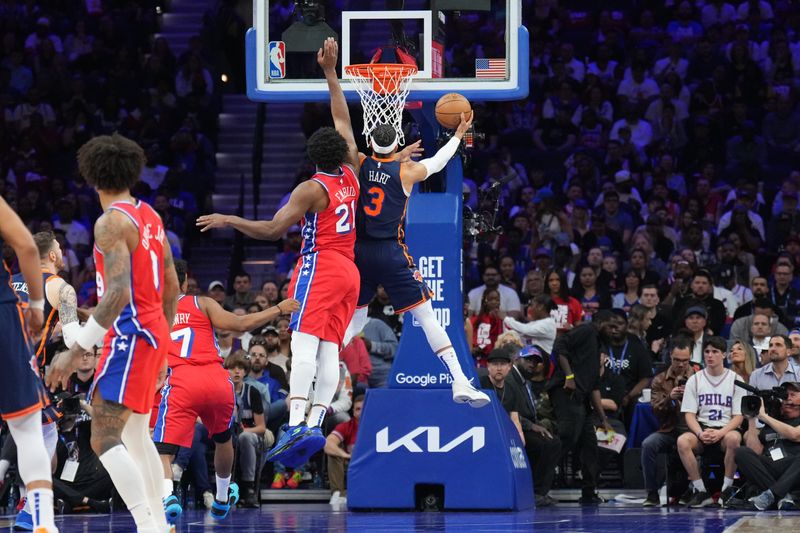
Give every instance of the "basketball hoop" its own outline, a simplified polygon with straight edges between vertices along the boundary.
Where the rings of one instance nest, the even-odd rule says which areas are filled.
[[[415,65],[399,64],[368,63],[345,66],[345,72],[350,75],[362,102],[364,127],[362,132],[368,140],[372,130],[379,124],[388,124],[394,127],[398,136],[399,144],[404,144],[404,137],[402,127],[402,115],[406,99],[410,90],[411,80],[418,70]]]

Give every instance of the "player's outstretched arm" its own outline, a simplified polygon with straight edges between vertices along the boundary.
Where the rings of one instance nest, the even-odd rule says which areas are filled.
[[[471,112],[468,118],[462,113],[461,116],[461,121],[453,136],[445,145],[441,147],[433,157],[416,162],[410,161],[403,163],[403,182],[410,185],[423,181],[432,175],[440,171],[446,166],[448,162],[455,154],[459,146],[464,135],[471,126],[474,112]]]
[[[327,81],[331,100],[331,112],[335,128],[344,138],[348,146],[348,158],[346,162],[358,172],[360,161],[354,135],[349,111],[345,97],[336,72],[336,67],[338,59],[338,43],[330,36],[324,42],[317,55],[317,61],[322,68]]]
[[[299,309],[299,302],[294,299],[286,299],[271,307],[259,312],[240,316],[227,311],[217,302],[208,296],[198,298],[201,309],[209,318],[214,328],[242,333],[261,327],[283,315],[291,313]]]
[[[30,302],[39,302],[35,309],[30,305],[26,311],[26,324],[32,333],[37,334],[41,331],[43,325],[44,291],[38,252],[36,245],[30,232],[14,210],[0,196],[0,237],[11,246],[15,253],[19,262],[21,272],[28,286]]]
[[[177,308],[177,297],[180,291],[180,288],[174,264],[173,256],[169,242],[165,234],[162,241],[163,250],[164,280],[164,286],[162,294],[162,305],[169,328],[172,329]]]
[[[327,196],[324,190],[318,184],[307,181],[297,186],[291,194],[288,202],[277,212],[272,220],[266,221],[252,221],[237,216],[218,214],[202,215],[197,220],[197,226],[201,228],[201,233],[216,228],[231,227],[254,239],[265,240],[279,240],[291,226],[295,224],[309,211],[314,207],[326,208]]]

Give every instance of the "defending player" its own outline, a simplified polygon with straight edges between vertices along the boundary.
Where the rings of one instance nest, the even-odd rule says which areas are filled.
[[[235,398],[228,371],[224,369],[214,333],[215,329],[244,332],[260,327],[281,315],[291,313],[300,307],[296,300],[288,299],[260,312],[239,316],[226,311],[212,298],[204,296],[186,296],[187,284],[187,262],[176,259],[175,264],[180,290],[168,358],[169,369],[163,388],[156,395],[156,403],[152,413],[153,439],[160,454],[164,472],[163,495],[168,520],[174,523],[183,511],[173,491],[171,463],[180,447],[191,447],[195,424],[199,416],[215,444],[216,496],[211,508],[212,519],[223,520],[240,496],[238,486],[230,481],[234,455],[231,426],[234,414]]]
[[[60,382],[64,387],[83,353],[104,339],[104,346],[90,394],[94,413],[92,420],[92,446],[133,516],[138,531],[163,533],[168,528],[162,502],[163,473],[159,457],[149,433],[149,417],[159,375],[166,371],[166,353],[170,343],[169,334],[177,303],[178,284],[170,248],[160,217],[151,206],[134,198],[129,190],[137,183],[144,161],[144,152],[136,143],[117,134],[92,138],[78,152],[79,169],[87,182],[97,190],[104,212],[94,225],[94,257],[97,273],[97,290],[99,302],[92,315],[76,335],[76,343],[70,351],[56,355],[47,380],[52,391]]]
[[[317,168],[317,173],[294,189],[287,204],[277,212],[271,221],[249,221],[239,217],[216,214],[200,216],[197,223],[205,231],[214,228],[230,226],[253,238],[277,241],[296,220],[302,219],[302,254],[293,273],[288,293],[300,302],[300,309],[292,314],[291,329],[292,372],[290,377],[289,426],[267,456],[269,460],[278,460],[290,468],[304,463],[312,454],[324,447],[325,440],[320,427],[339,383],[339,349],[356,305],[359,287],[359,273],[354,263],[355,213],[359,185],[357,179],[359,160],[348,109],[336,72],[337,54],[335,41],[328,39],[318,53],[317,59],[325,74],[331,96],[331,111],[336,129],[322,127],[310,137],[307,146],[308,155]],[[306,418],[308,395],[316,374],[315,402]]]
[[[68,347],[73,345],[75,333],[79,329],[77,299],[76,293],[73,287],[57,274],[64,266],[61,248],[53,233],[49,231],[33,234],[33,239],[38,251],[45,296],[44,309],[44,325],[39,339],[35,341],[37,364],[42,369],[45,363],[45,348],[51,339],[58,323],[60,322],[65,343]],[[61,416],[52,403],[42,410],[42,428],[46,448],[50,457],[54,456],[58,440],[57,421]],[[12,285],[24,309],[29,303],[29,293],[28,286],[22,274],[17,274],[12,277]],[[33,530],[31,500],[26,500],[25,506],[16,517],[15,529]]]
[[[26,485],[28,497],[31,503],[33,531],[41,533],[56,532],[53,515],[53,496],[50,463],[43,437],[40,412],[49,402],[37,370],[36,358],[31,349],[30,335],[39,335],[43,324],[44,294],[37,247],[23,222],[0,196],[0,248],[5,241],[12,247],[18,259],[24,279],[27,283],[30,297],[29,304],[24,310],[16,294],[11,287],[11,275],[4,261],[0,273],[0,359],[4,365],[0,375],[0,415],[7,423],[18,448],[18,465],[20,476]]]
[[[418,162],[397,160],[398,137],[394,128],[386,124],[378,125],[369,135],[373,153],[370,157],[360,154],[361,168],[359,175],[361,188],[357,218],[356,264],[361,275],[361,284],[357,310],[345,336],[345,343],[362,330],[367,321],[367,306],[374,296],[378,285],[383,286],[397,315],[409,311],[424,330],[429,345],[453,378],[452,390],[454,402],[467,403],[473,407],[482,407],[491,401],[486,394],[474,388],[464,374],[453,346],[445,330],[436,318],[430,301],[431,293],[416,267],[405,243],[404,227],[407,204],[414,185],[443,169],[456,152],[463,136],[471,125],[472,116],[466,120],[462,113],[461,121],[453,137],[432,157]]]

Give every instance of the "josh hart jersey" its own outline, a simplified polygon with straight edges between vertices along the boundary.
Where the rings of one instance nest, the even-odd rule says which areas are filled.
[[[166,322],[163,312],[162,300],[164,276],[163,268],[165,231],[160,217],[150,205],[138,200],[135,205],[127,202],[115,202],[107,209],[124,213],[137,228],[139,235],[138,245],[131,253],[131,298],[109,330],[106,340],[119,336],[142,336],[152,347],[158,347],[158,339],[154,331],[161,328],[154,328],[162,321]],[[103,254],[95,245],[94,254],[97,276],[96,280],[98,301],[101,301],[105,290],[105,267]]]
[[[359,238],[380,240],[387,239],[396,239],[404,243],[404,223],[408,196],[403,188],[401,180],[401,163],[390,159],[372,157],[363,158],[359,176],[361,188],[359,202],[360,206],[357,217]]]
[[[739,379],[735,373],[727,368],[722,376],[711,376],[705,369],[692,375],[688,380],[686,384],[681,407],[682,413],[691,412],[696,413],[698,422],[707,427],[721,428],[728,424],[733,416],[741,414],[741,400],[744,395],[744,389],[734,385],[735,380]]]
[[[302,233],[303,241],[301,251],[303,255],[330,250],[336,251],[353,261],[354,257],[354,247],[356,235],[355,220],[355,212],[357,205],[359,183],[353,171],[348,165],[342,165],[339,174],[331,174],[318,172],[312,176],[311,180],[316,181],[326,190],[329,198],[329,204],[327,208],[317,213],[307,212],[302,220]]]
[[[221,363],[222,359],[210,319],[200,308],[197,296],[183,295],[179,297],[171,336],[172,340],[169,349],[168,363],[170,368],[181,365],[205,365],[215,363]]]
[[[49,342],[58,319],[58,310],[51,305],[46,295],[47,294],[46,287],[48,282],[53,280],[62,279],[56,274],[45,269],[42,269],[43,283],[45,290],[45,298],[43,314],[45,318],[45,322],[41,334],[41,339],[35,344],[35,353],[41,365],[45,362],[40,359],[44,357],[45,345]],[[12,276],[12,286],[24,308],[28,306],[29,296],[28,286],[22,274],[20,273]]]

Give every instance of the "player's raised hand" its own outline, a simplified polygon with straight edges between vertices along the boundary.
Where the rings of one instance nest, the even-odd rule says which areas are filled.
[[[28,330],[28,336],[31,338],[38,338],[42,330],[44,321],[43,318],[43,311],[40,309],[33,309],[29,307],[25,309],[25,325]]]
[[[196,225],[201,228],[201,233],[216,228],[224,228],[228,226],[228,217],[229,216],[217,213],[206,215],[201,215],[197,220]]]
[[[67,389],[69,377],[77,369],[78,361],[84,350],[76,342],[70,350],[58,353],[54,357],[49,366],[45,381],[47,387],[51,392],[55,392],[60,385],[62,389]]]
[[[335,70],[338,58],[338,44],[333,37],[329,37],[323,42],[323,47],[318,50],[317,57],[318,64],[322,67],[323,70]]]
[[[283,300],[276,305],[281,313],[282,314],[288,314],[298,310],[300,307],[300,303],[297,299],[289,298],[284,300]]]
[[[463,138],[464,135],[469,129],[471,127],[474,116],[474,111],[470,111],[469,116],[470,117],[466,117],[464,113],[460,113],[461,121],[458,127],[455,132],[455,136],[460,139]]]
[[[396,160],[402,163],[407,162],[412,160],[412,158],[421,156],[425,149],[421,145],[421,139],[407,146],[396,154]]]

